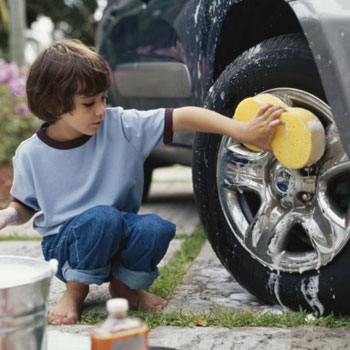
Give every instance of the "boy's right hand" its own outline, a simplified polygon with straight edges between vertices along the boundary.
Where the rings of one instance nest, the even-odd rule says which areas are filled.
[[[279,126],[284,125],[283,121],[279,119],[282,113],[285,112],[285,109],[281,107],[268,104],[261,108],[258,113],[254,118],[244,125],[245,129],[242,135],[245,139],[243,143],[250,144],[267,151],[272,151],[271,143],[276,127]]]
[[[15,223],[17,221],[18,217],[18,213],[16,209],[12,207],[9,207],[3,210],[0,210],[0,230],[1,230],[11,223]]]

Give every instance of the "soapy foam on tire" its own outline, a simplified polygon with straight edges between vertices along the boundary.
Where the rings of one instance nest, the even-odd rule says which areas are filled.
[[[301,291],[305,299],[310,306],[314,311],[318,313],[319,316],[323,315],[324,311],[324,307],[318,298],[319,286],[319,277],[318,275],[316,276],[311,276],[313,277],[303,279],[301,285]]]

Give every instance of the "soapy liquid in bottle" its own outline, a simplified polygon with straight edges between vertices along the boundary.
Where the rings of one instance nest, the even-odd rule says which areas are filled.
[[[148,328],[142,321],[136,318],[132,318],[127,316],[128,307],[128,303],[126,299],[118,298],[107,300],[107,308],[108,316],[106,320],[99,328],[95,329],[91,332],[91,350],[149,350],[148,337]]]

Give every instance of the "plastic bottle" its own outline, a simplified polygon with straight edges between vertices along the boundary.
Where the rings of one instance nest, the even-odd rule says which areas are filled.
[[[106,305],[108,314],[106,321],[98,328],[94,329],[91,333],[91,350],[149,350],[148,335],[148,328],[140,319],[128,317],[127,313],[129,307],[127,299],[118,298],[108,300]]]

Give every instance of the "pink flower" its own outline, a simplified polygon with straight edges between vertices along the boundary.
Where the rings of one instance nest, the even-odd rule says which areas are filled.
[[[20,73],[20,71],[16,63],[14,62],[8,64],[2,59],[0,59],[0,84],[10,83],[14,80],[21,78]]]
[[[11,96],[14,97],[20,97],[25,95],[25,83],[26,79],[23,75],[22,77],[18,77],[17,79],[11,80],[8,84],[11,90]]]
[[[16,63],[14,62],[13,62],[7,65],[7,82],[11,82],[13,80],[17,80],[19,77],[19,69]]]
[[[14,111],[17,115],[21,117],[25,117],[29,114],[29,110],[26,104],[25,103],[21,103],[21,104],[14,107]]]

